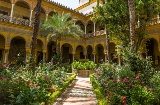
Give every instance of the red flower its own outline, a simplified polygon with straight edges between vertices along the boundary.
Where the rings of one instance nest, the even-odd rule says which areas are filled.
[[[135,79],[135,80],[139,80],[140,76],[138,74]]]
[[[149,88],[148,91],[152,91],[152,88]]]
[[[110,92],[108,92],[106,98],[109,98],[110,96]]]
[[[116,80],[112,80],[112,82],[116,83]]]
[[[33,83],[31,82],[28,83],[30,84],[28,85],[33,86]]]
[[[122,99],[122,103],[126,103],[126,99],[127,99],[125,95]]]
[[[20,69],[19,67],[18,72],[21,73],[21,68]]]
[[[54,88],[50,88],[50,92],[52,93],[56,90]]]
[[[45,75],[42,77],[45,79],[48,77]]]
[[[141,82],[142,85],[146,83],[145,82]]]

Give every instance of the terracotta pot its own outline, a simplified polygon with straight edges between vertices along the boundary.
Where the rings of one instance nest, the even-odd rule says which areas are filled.
[[[95,70],[89,70],[89,75],[95,73]]]
[[[78,76],[83,77],[89,77],[89,70],[78,70]]]

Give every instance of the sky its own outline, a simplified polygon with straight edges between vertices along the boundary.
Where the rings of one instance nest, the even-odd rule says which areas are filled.
[[[78,6],[79,8],[79,0],[52,0],[58,2],[64,5],[73,9],[77,8]]]

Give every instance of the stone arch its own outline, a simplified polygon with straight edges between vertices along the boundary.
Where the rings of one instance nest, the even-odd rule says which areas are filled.
[[[48,57],[47,61],[50,61],[55,54],[56,56],[56,42],[52,41],[50,41],[49,43],[48,41],[47,48],[47,56],[48,54],[47,58]]]
[[[37,39],[36,50],[37,59],[37,63],[44,61],[43,60],[43,42],[39,39]]]
[[[84,47],[82,45],[78,45],[76,48],[76,57],[75,55],[76,59],[76,60],[83,59],[85,58],[84,53]]]
[[[50,17],[54,15],[55,14],[59,14],[55,11],[50,11],[48,15]]]
[[[93,33],[94,31],[94,25],[92,21],[90,21],[92,20],[88,21],[87,28],[86,27],[87,32],[85,33]]]
[[[19,37],[20,37],[25,40],[26,44],[27,44],[27,39],[26,41],[25,37],[16,35],[17,36],[14,36],[10,38],[10,42],[9,42],[11,45],[11,42],[14,38]]]
[[[69,62],[69,63],[73,62],[73,56],[72,54],[73,50],[73,46],[72,48],[71,44],[67,43],[65,43],[63,44],[61,50],[62,48],[62,61],[65,62]]]
[[[110,45],[110,53],[111,59],[113,62],[117,62],[118,58],[117,60],[117,57],[115,57],[116,51],[116,44],[113,42],[111,42]]]
[[[77,20],[75,24],[80,26],[80,27],[85,33],[85,28],[84,24],[81,20]]]
[[[0,62],[3,62],[3,59],[5,47],[5,37],[4,36],[0,34]]]
[[[22,37],[16,37],[12,38],[10,45],[9,54],[9,58],[8,56],[9,60],[9,61],[14,62],[18,64],[20,63],[23,64],[26,58],[26,50],[25,46],[26,42],[24,38]]]
[[[19,18],[26,19],[24,20],[29,20],[30,16],[30,12],[31,6],[30,5],[27,1],[17,0],[19,1],[15,2],[14,13],[14,17]],[[18,13],[21,12],[21,15]],[[23,9],[23,13],[22,11]]]
[[[102,44],[98,44],[95,46],[96,54],[96,63],[97,63],[101,62],[105,60],[104,50],[104,46]]]
[[[89,44],[86,48],[87,52],[87,57],[86,58],[90,60],[94,60],[93,57],[93,47],[90,45]]]
[[[159,65],[160,63],[160,53],[158,47],[159,49],[158,44],[158,43],[156,39],[154,38],[148,38],[143,41],[145,41],[144,44],[145,42],[144,49],[145,49],[143,53],[142,54],[144,58],[146,56],[151,57],[152,62],[153,60],[153,65]]]
[[[27,0],[18,0],[14,3],[17,4],[17,2],[23,2],[28,5],[29,9],[31,9],[31,6],[29,1]]]

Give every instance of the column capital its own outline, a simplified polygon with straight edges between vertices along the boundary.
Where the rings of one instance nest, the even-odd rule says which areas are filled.
[[[77,53],[73,52],[71,53],[74,55]]]
[[[9,46],[5,46],[4,50],[9,50],[11,48]]]
[[[93,52],[93,55],[96,55],[96,52]]]
[[[107,55],[107,53],[108,52],[104,51],[104,55]]]
[[[47,50],[45,49],[43,49],[43,53],[47,53]]]

